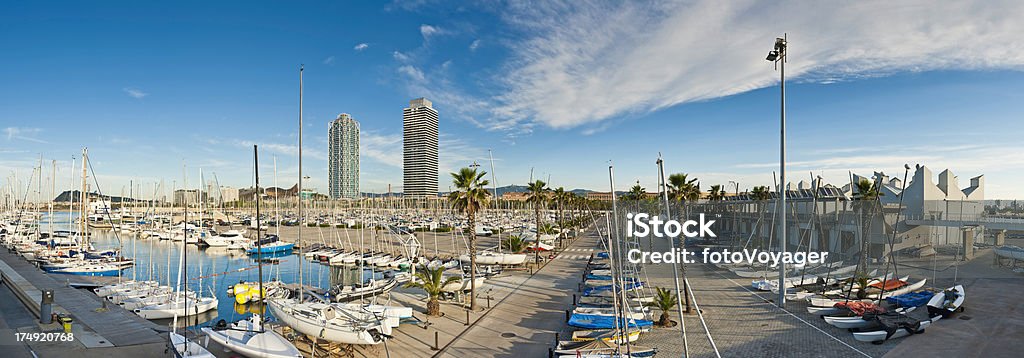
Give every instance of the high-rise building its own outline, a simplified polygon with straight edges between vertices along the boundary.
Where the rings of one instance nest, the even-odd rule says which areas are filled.
[[[359,196],[359,123],[347,113],[342,113],[333,121],[329,125],[329,188],[330,196],[335,199],[344,198],[356,200]]]
[[[432,107],[432,103],[425,98],[418,98],[410,101],[409,107],[403,110],[403,164],[404,195],[411,196],[436,196],[438,192],[438,112]]]

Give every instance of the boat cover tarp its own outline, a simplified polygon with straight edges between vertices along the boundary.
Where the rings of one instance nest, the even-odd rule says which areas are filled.
[[[611,316],[584,314],[573,313],[568,322],[570,326],[587,329],[608,329],[615,328],[615,317]],[[645,320],[629,319],[628,322],[630,328],[649,327],[653,326],[653,322],[649,320]],[[625,326],[625,322],[628,320],[619,319],[619,326]]]
[[[883,289],[887,291],[893,290],[907,285],[906,281],[895,279],[891,279],[884,282],[884,288],[882,282],[877,282],[870,285],[869,286],[874,288]]]
[[[833,305],[837,308],[845,309],[858,316],[863,316],[870,313],[876,314],[885,313],[886,309],[871,302],[850,301],[846,302],[839,302]]]
[[[899,307],[918,307],[926,304],[932,297],[934,293],[927,291],[922,291],[920,292],[914,292],[886,298],[888,302],[895,304]]]
[[[612,290],[613,285],[601,285],[603,286],[590,287],[584,290],[583,295],[585,296],[589,296],[596,293]],[[624,285],[624,289],[628,290],[643,287],[643,282],[630,282]]]
[[[902,329],[906,330],[910,336],[920,331],[920,325],[921,321],[910,317],[906,315],[893,312],[888,313],[880,314],[870,314],[864,317],[867,318],[871,318],[875,323],[879,325],[887,332],[886,339],[888,339],[899,330]]]
[[[610,275],[601,275],[587,274],[586,277],[587,280],[601,280],[608,281],[612,280],[612,276]],[[623,280],[629,282],[636,281],[637,279],[633,277],[622,277]]]

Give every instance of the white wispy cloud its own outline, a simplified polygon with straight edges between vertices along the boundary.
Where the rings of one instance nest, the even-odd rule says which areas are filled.
[[[818,4],[806,1],[756,2],[752,1],[726,2],[705,0],[682,2],[602,2],[556,1],[537,3],[513,2],[503,12],[505,21],[522,32],[524,38],[511,42],[510,53],[515,54],[499,77],[505,94],[492,99],[497,103],[491,114],[501,128],[510,128],[520,123],[535,122],[554,128],[593,126],[610,119],[650,112],[682,103],[718,98],[777,84],[778,75],[764,59],[776,36],[789,32],[788,78],[826,83],[887,75],[900,72],[951,69],[1024,69],[1024,43],[1017,38],[1024,32],[1024,3],[1016,1],[965,1],[939,4],[922,0],[901,1],[898,5],[887,1]]]
[[[269,151],[275,153],[291,156],[298,156],[298,148],[297,144],[288,144],[276,143],[260,142],[236,139],[229,141],[237,147],[247,148],[251,149],[252,145],[257,145],[260,149]],[[327,160],[327,156],[325,152],[307,145],[303,145],[303,156],[320,160]]]
[[[326,58],[322,61],[323,64],[328,65],[333,65],[337,59],[333,55]]]
[[[474,51],[478,49],[481,44],[481,40],[477,39],[476,39],[468,47],[470,51]]]
[[[369,44],[365,43],[360,43],[356,45],[355,45],[353,49],[356,51],[362,51],[368,48],[369,46]]]
[[[127,87],[122,89],[125,93],[131,97],[138,99],[141,99],[149,95],[146,93],[139,89],[131,87]]]
[[[411,60],[410,56],[399,51],[395,51],[391,54],[395,60],[403,63],[408,62]]]
[[[13,127],[7,127],[3,129],[8,141],[17,140],[22,140],[45,144],[48,143],[47,141],[37,138],[37,136],[42,130],[39,128]]]
[[[425,80],[425,76],[423,72],[415,66],[409,65],[403,65],[398,68],[399,72],[407,76],[412,80],[417,82],[421,82]]]
[[[424,39],[428,39],[433,36],[445,34],[447,33],[447,31],[439,27],[431,25],[425,24],[420,25],[420,32]]]
[[[374,131],[362,131],[360,134],[360,151],[362,155],[380,163],[400,169],[403,165],[402,138],[401,134],[385,134]]]

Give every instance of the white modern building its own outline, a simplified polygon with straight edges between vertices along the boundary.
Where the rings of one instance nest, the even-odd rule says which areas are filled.
[[[436,196],[438,192],[438,112],[432,107],[432,103],[425,98],[418,98],[410,101],[409,107],[403,110],[403,191],[405,196]]]
[[[360,127],[358,122],[347,113],[342,113],[333,121],[329,125],[329,159],[329,196],[334,199],[359,199],[359,183],[360,158],[359,153],[359,137]]]
[[[1024,228],[1024,223],[995,221],[984,217],[984,175],[972,177],[968,186],[962,188],[957,177],[949,170],[944,170],[936,177],[930,169],[920,165],[913,169],[905,186],[901,178],[892,178],[878,171],[869,177],[854,174],[848,183],[837,186],[815,180],[811,182],[787,183],[787,250],[824,250],[849,258],[861,256],[861,240],[867,240],[868,258],[881,259],[890,251],[890,241],[894,250],[930,246],[959,246],[963,257],[972,258],[974,244],[982,242],[1001,244],[1006,231]],[[757,201],[747,193],[728,197],[722,202],[702,202],[703,210],[721,213],[719,229],[729,237],[744,245],[777,247],[777,192],[772,192],[769,200]],[[863,180],[877,183],[880,194],[877,200],[861,200],[855,184]]]

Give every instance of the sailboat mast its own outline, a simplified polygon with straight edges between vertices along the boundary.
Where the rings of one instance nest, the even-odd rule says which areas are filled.
[[[80,231],[83,241],[80,248],[88,248],[87,218],[86,212],[87,212],[88,195],[86,194],[87,188],[87,170],[88,152],[87,147],[84,147],[82,151],[83,160],[82,162],[81,193],[79,223]]]
[[[303,119],[303,73],[304,65],[300,65],[299,108],[298,150],[298,157],[297,210],[299,222],[298,228],[297,241],[299,248],[299,258],[303,257],[302,254],[303,247],[302,238],[302,226],[305,225],[303,218],[302,207],[302,182],[303,178],[302,169],[302,141]],[[300,258],[299,263],[299,300],[301,303],[304,299],[303,274],[302,261]]]
[[[50,198],[54,198],[49,200],[48,211],[48,228],[51,239],[53,236],[53,201],[55,200],[56,176],[56,160],[52,160],[51,190]]]
[[[498,225],[501,225],[501,221],[500,206],[499,200],[497,192],[497,183],[496,176],[494,168],[493,158],[491,149],[488,149],[489,160],[492,178],[492,186],[494,195],[495,211],[499,217]],[[500,227],[498,231],[499,252],[501,252],[501,231]]]
[[[281,222],[279,214],[279,209],[278,202],[279,196],[275,194],[274,206],[274,210],[275,226],[276,234],[280,239],[280,230]],[[279,186],[277,178],[277,174],[276,155],[273,157],[274,169],[274,182],[275,190],[279,190],[280,186]]]
[[[262,268],[263,264],[262,259],[262,250],[260,230],[261,225],[260,218],[260,200],[256,200],[256,214],[257,240],[256,244],[257,248],[257,262],[259,279],[258,280],[259,302],[264,302],[263,285],[263,272]],[[259,184],[258,148],[254,144],[254,167],[255,185],[258,192]],[[259,319],[260,324],[259,331],[263,332],[263,319]]]

